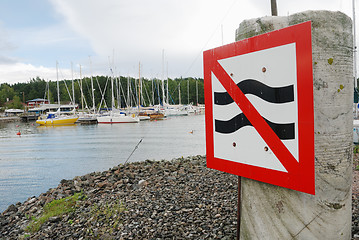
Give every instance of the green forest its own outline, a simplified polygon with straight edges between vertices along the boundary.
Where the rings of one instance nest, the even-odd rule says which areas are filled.
[[[137,79],[125,77],[117,77],[113,78],[106,76],[96,76],[96,77],[71,80],[63,80],[59,81],[60,104],[66,104],[74,102],[79,105],[79,108],[92,108],[92,91],[91,82],[93,83],[94,95],[96,108],[100,108],[111,107],[112,92],[111,87],[113,83],[115,101],[114,106],[119,107],[134,106],[138,104],[139,92],[142,92],[140,105],[146,106],[162,104],[163,100],[162,83],[164,81],[157,79],[150,79],[141,78],[141,85]],[[10,84],[4,83],[0,85],[0,106],[1,110],[13,108],[23,109],[26,101],[38,98],[48,99],[52,103],[58,103],[57,85],[57,81],[46,81],[38,77],[30,80],[29,82],[23,83]],[[164,88],[166,93],[167,82],[169,95],[168,100],[168,104],[198,104],[204,104],[204,88],[203,79],[197,78],[177,78],[165,80]],[[75,101],[72,100],[74,94]]]

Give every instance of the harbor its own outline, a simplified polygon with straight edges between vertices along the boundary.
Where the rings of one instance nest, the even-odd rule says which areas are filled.
[[[143,161],[147,159],[171,159],[176,157],[205,154],[204,115],[190,115],[178,117],[168,117],[163,120],[141,122],[137,124],[112,124],[84,125],[78,124],[67,126],[58,126],[42,127],[33,122],[22,122],[0,123],[0,196],[0,211],[4,211],[8,205],[25,200],[30,196],[35,196],[57,185],[61,179],[68,179],[95,171],[102,171],[125,162]],[[16,134],[21,131],[21,135]]]

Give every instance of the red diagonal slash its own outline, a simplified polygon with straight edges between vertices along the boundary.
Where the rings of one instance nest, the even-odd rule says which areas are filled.
[[[287,148],[263,118],[258,112],[248,99],[239,88],[228,74],[218,62],[217,60],[214,60],[213,65],[213,72],[221,83],[228,93],[239,107],[250,122],[260,135],[288,172],[289,173],[293,173],[299,168],[299,164]]]

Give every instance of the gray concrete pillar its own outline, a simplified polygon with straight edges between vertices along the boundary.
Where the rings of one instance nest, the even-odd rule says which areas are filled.
[[[351,196],[352,174],[352,140],[353,118],[352,110],[353,98],[353,44],[351,19],[343,13],[326,11],[308,11],[285,17],[265,17],[243,21],[236,31],[236,41],[310,20],[312,21],[312,32],[314,103],[315,135],[315,170],[316,192],[315,196],[247,179],[242,179],[242,198],[241,239],[351,239]]]

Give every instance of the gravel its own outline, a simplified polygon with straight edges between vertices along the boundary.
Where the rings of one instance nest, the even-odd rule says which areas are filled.
[[[63,179],[57,187],[49,190],[37,197],[29,197],[26,202],[10,205],[0,216],[0,239],[167,239],[236,239],[237,209],[237,176],[206,168],[204,156],[191,156],[191,157],[157,161],[149,160],[124,165],[120,165],[103,172],[95,172],[69,180]],[[27,228],[29,224],[42,215],[44,206],[54,200],[72,196],[77,193],[82,193],[72,212],[50,217],[40,228],[37,232],[29,232]],[[359,154],[354,154],[353,168],[352,223],[352,239],[359,240],[359,166]]]
[[[51,189],[37,197],[32,197],[23,203],[12,205],[0,215],[0,239],[235,239],[236,233],[237,176],[209,169],[205,165],[205,156],[194,156],[166,161],[146,161],[117,166],[107,171],[93,173],[77,177],[71,180],[62,180],[57,188]],[[82,192],[82,197],[78,200],[73,212],[49,218],[41,227],[39,231],[32,233],[27,232],[26,228],[34,218],[39,218],[43,212],[43,206],[55,199],[60,199],[78,192]]]

